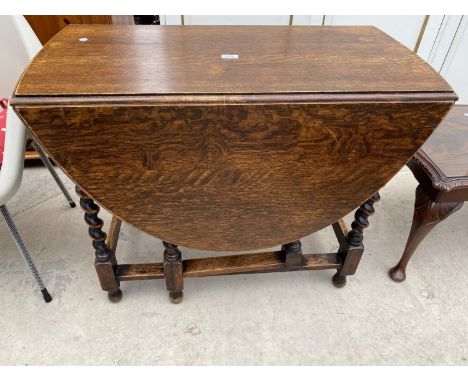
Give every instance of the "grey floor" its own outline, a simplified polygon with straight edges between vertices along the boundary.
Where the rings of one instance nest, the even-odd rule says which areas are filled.
[[[408,280],[402,284],[395,284],[387,276],[387,271],[399,258],[410,227],[416,182],[409,171],[400,171],[381,192],[382,199],[365,235],[366,253],[356,274],[344,289],[335,289],[330,282],[333,271],[324,271],[220,277],[185,280],[185,300],[179,305],[170,304],[162,280],[123,283],[124,298],[119,304],[111,304],[100,288],[93,266],[93,254],[81,210],[69,208],[49,174],[42,168],[26,168],[20,191],[8,205],[54,299],[49,305],[43,302],[4,224],[0,224],[0,364],[31,365],[351,365],[439,365],[468,364],[468,208],[464,208],[437,227],[421,246],[410,266]],[[117,254],[121,262],[152,262],[161,260],[162,248],[160,241],[124,224]],[[331,229],[325,229],[303,239],[305,250],[316,252],[336,250],[335,240]],[[201,256],[197,252],[184,249],[185,256]],[[111,217],[103,212],[107,228]]]

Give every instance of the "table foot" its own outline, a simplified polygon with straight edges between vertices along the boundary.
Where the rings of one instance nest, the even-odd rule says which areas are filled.
[[[405,269],[398,267],[398,265],[389,270],[389,276],[393,281],[397,282],[401,282],[405,281],[406,277]]]
[[[346,276],[342,276],[340,273],[340,272],[335,273],[335,274],[332,279],[333,285],[337,288],[341,288],[345,286],[346,284]]]
[[[118,290],[110,292],[108,292],[108,299],[113,303],[117,303],[121,301],[122,297],[122,293],[121,289],[118,289]]]
[[[421,184],[416,187],[415,201],[412,224],[411,228],[404,251],[397,265],[390,269],[389,274],[391,279],[397,282],[403,282],[406,278],[406,268],[413,254],[420,244],[436,225],[461,208],[464,202],[434,202]]]
[[[181,292],[169,292],[169,297],[170,301],[174,304],[178,304],[182,302],[183,298],[183,292],[179,291]]]

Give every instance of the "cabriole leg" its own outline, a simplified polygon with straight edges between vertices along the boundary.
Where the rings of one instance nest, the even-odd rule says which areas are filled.
[[[412,225],[407,241],[405,249],[398,264],[389,270],[389,275],[391,279],[397,282],[403,282],[406,278],[406,267],[411,257],[418,246],[437,224],[462,207],[463,202],[435,202],[426,194],[421,185],[417,185],[415,203]]]

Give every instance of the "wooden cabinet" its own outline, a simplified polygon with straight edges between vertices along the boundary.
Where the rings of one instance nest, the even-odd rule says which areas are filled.
[[[51,16],[25,16],[26,19],[43,45],[47,43],[54,35],[69,24],[112,24],[112,17],[104,15],[95,16],[89,15],[85,16],[75,15],[55,15]]]

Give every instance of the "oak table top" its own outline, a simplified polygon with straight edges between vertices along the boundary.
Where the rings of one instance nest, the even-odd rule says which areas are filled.
[[[204,250],[239,250],[263,248],[291,242],[333,223],[353,210],[379,190],[412,156],[430,135],[455,102],[456,96],[444,79],[412,52],[374,27],[233,27],[181,27],[74,25],[64,29],[46,44],[24,73],[10,103],[50,155],[85,192],[117,217],[168,242]]]
[[[424,188],[426,193],[435,201],[440,202],[462,202],[468,200],[468,105],[455,105],[433,134],[429,138],[408,163],[416,178]]]
[[[467,178],[468,182],[468,105],[456,105],[450,112],[434,133],[425,143],[421,149],[422,152],[430,158],[433,163],[440,171],[443,176],[447,178]]]
[[[25,96],[68,95],[104,95],[233,94],[347,93],[452,92],[451,87],[415,54],[379,30],[373,27],[328,26],[324,27],[298,26],[191,26],[175,27],[87,25],[70,25],[54,37],[36,57],[24,75],[16,91],[16,95]],[[223,59],[221,55],[226,55],[239,58]]]

